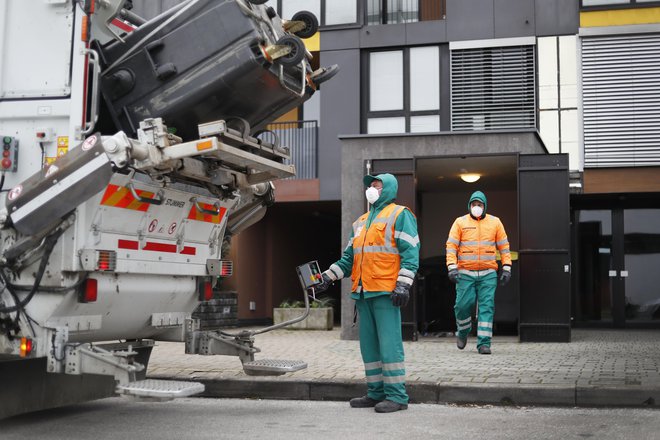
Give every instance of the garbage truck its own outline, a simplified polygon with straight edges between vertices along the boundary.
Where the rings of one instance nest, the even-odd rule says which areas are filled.
[[[335,66],[312,69],[312,57],[301,39],[317,33],[318,19],[305,10],[286,20],[262,0],[186,0],[150,20],[133,13],[128,0],[6,0],[0,3],[0,228],[0,418],[117,394],[161,400],[203,392],[202,383],[146,379],[145,372],[154,341],[180,341],[188,354],[237,356],[249,375],[278,375],[307,367],[303,361],[256,359],[255,335],[274,327],[253,331],[202,330],[191,314],[200,303],[211,298],[217,279],[231,275],[234,266],[223,252],[229,239],[260,219],[274,200],[274,180],[296,176],[289,151],[267,125],[306,100],[339,69]]]

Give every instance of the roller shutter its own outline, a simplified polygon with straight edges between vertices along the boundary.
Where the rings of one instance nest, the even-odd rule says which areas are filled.
[[[451,50],[451,122],[453,131],[496,130],[523,129],[536,127],[535,98],[535,46],[530,45],[522,46],[496,47]]]
[[[582,38],[582,93],[584,117],[584,137],[585,167],[660,166],[660,35],[626,35],[624,36],[588,37]]]

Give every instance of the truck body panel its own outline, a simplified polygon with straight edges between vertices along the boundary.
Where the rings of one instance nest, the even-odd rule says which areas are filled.
[[[244,0],[187,0],[152,20],[131,22],[125,19],[124,0],[52,0],[45,2],[6,1],[0,4],[0,135],[3,154],[0,170],[0,381],[4,383],[0,417],[76,401],[55,390],[78,382],[107,389],[107,381],[49,380],[47,374],[113,376],[119,393],[163,397],[141,385],[129,386],[144,375],[152,340],[185,340],[187,353],[234,355],[246,365],[254,360],[253,335],[201,332],[190,314],[210,293],[219,276],[227,273],[222,249],[233,236],[260,219],[274,200],[272,180],[296,175],[286,147],[257,138],[259,128],[307,100],[316,90],[308,52],[293,60],[292,55],[304,45],[286,29],[301,28],[286,23],[265,5]],[[30,380],[34,387],[19,397],[10,376],[29,361],[32,376],[36,365],[44,365],[43,378]],[[204,389],[178,384],[177,397]],[[97,394],[91,389],[75,393],[83,400]],[[299,363],[287,367],[286,372],[305,367]],[[250,374],[259,374],[260,367],[253,363]],[[270,366],[268,374],[282,374]]]

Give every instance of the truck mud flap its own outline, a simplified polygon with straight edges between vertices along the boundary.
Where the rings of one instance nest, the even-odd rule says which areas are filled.
[[[47,372],[47,358],[42,358],[31,359],[11,360],[0,361],[0,419],[26,413],[65,406],[108,397],[114,396],[116,385],[114,378],[109,376],[87,374],[79,375],[51,374]]]

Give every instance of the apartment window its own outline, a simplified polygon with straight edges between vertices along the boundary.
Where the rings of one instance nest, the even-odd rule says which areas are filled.
[[[460,43],[450,44],[451,80],[451,126],[453,131],[468,131],[536,128],[535,93],[535,45],[518,45],[502,47],[488,47],[466,48]]]
[[[366,0],[367,8],[367,23],[371,25],[404,23],[434,20],[440,20],[445,18],[445,0]]]
[[[329,1],[325,1],[324,25],[333,25],[355,23],[357,22],[357,5],[356,0],[333,0]]]
[[[378,52],[372,52],[370,55],[370,105],[369,110],[372,112],[394,110],[403,110],[403,92],[404,86],[403,69],[403,50],[398,51]]]
[[[298,11],[305,10],[314,13],[322,26],[358,23],[357,16],[358,0],[271,0],[266,3],[275,9],[281,17],[289,19]]]
[[[368,53],[368,92],[366,110],[366,132],[370,134],[436,132],[440,131],[440,55],[438,46],[423,46],[396,50],[372,52]]]

